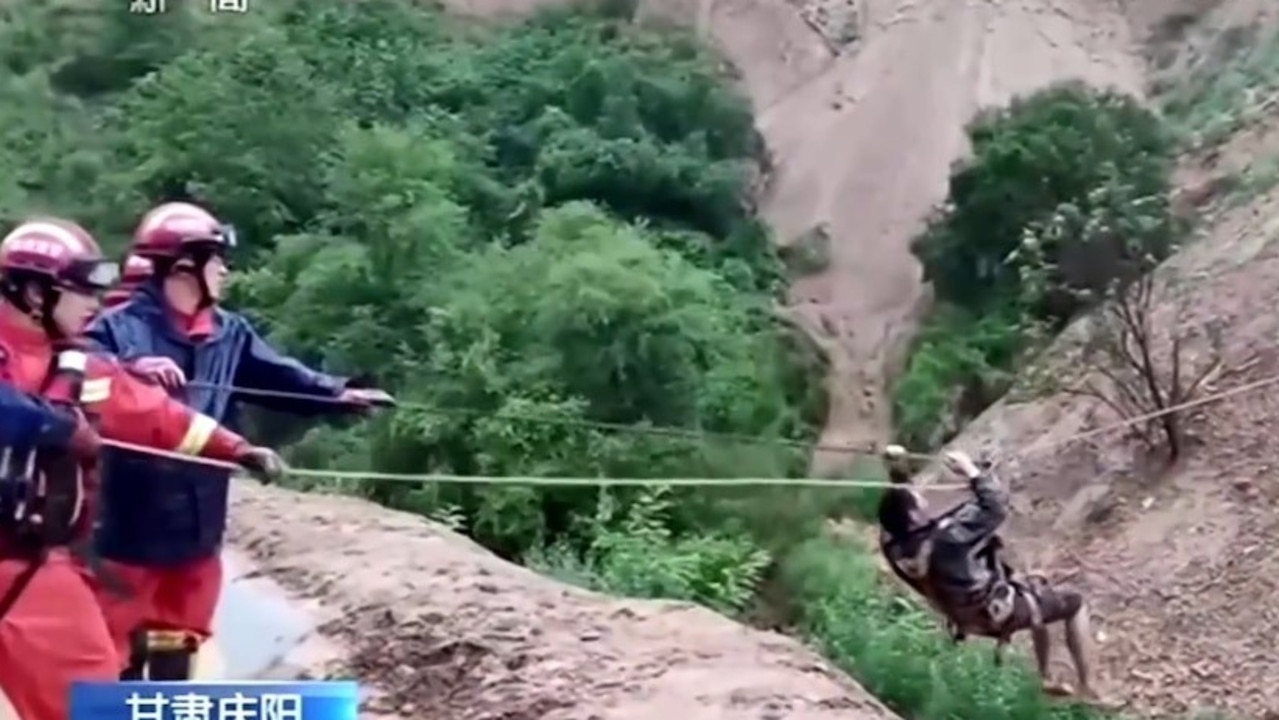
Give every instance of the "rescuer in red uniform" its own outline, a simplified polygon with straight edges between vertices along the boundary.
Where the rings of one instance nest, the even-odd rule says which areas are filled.
[[[23,222],[0,242],[0,382],[41,397],[76,418],[77,429],[66,447],[0,447],[0,689],[23,720],[66,720],[68,690],[73,681],[115,681],[122,664],[83,566],[69,550],[86,538],[91,530],[99,436],[127,443],[236,463],[267,481],[283,473],[284,465],[272,450],[255,447],[210,419],[169,398],[162,389],[136,379],[105,357],[88,354],[78,346],[79,335],[100,308],[98,296],[118,278],[117,265],[105,261],[94,239],[79,225],[54,218]]]
[[[128,301],[136,289],[150,278],[155,270],[151,260],[132,254],[127,257],[124,265],[121,280],[104,295],[102,303],[104,307],[109,308],[120,305]]]

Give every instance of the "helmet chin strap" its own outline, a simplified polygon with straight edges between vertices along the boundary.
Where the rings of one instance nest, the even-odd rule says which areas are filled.
[[[62,295],[61,290],[52,284],[40,283],[40,305],[34,305],[29,301],[26,290],[31,281],[16,285],[6,285],[4,296],[11,304],[38,324],[48,337],[54,342],[66,339],[66,334],[58,327],[53,312]]]
[[[213,255],[209,253],[193,253],[190,257],[179,260],[173,267],[173,272],[192,276],[196,283],[199,291],[199,296],[196,307],[197,311],[205,310],[215,305],[216,301],[207,282],[205,270]],[[185,261],[189,259],[189,264]]]
[[[42,307],[36,318],[50,339],[56,341],[66,339],[66,335],[58,326],[54,317],[54,310],[61,297],[62,293],[59,289],[52,285],[46,285],[42,290]]]

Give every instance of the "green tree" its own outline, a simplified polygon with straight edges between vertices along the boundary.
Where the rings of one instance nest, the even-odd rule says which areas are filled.
[[[302,228],[323,207],[323,162],[342,120],[332,84],[287,42],[287,34],[268,26],[244,34],[234,46],[185,52],[158,71],[139,80],[106,113],[104,129],[111,139],[113,177],[107,178],[102,189],[116,207],[143,207],[156,197],[188,195],[211,203],[217,212],[236,221],[260,247],[276,234]],[[124,228],[137,220],[133,217],[123,218]]]
[[[903,440],[932,448],[946,442],[1011,387],[1014,367],[1081,311],[1090,308],[1107,286],[1130,279],[1132,254],[1159,260],[1169,255],[1183,229],[1171,221],[1167,199],[1171,187],[1172,137],[1158,117],[1126,94],[1092,89],[1080,83],[1064,83],[1015,99],[1006,107],[981,113],[967,128],[973,155],[952,168],[947,199],[912,246],[936,292],[938,303],[915,342],[904,374],[894,385],[895,425]],[[1064,217],[1090,218],[1112,199],[1106,188],[1124,187],[1128,198],[1140,198],[1127,217],[1132,223],[1103,231],[1040,233],[1045,227],[1065,227]],[[1040,232],[1035,258],[1023,251],[1024,241]]]
[[[1091,191],[1109,182],[1120,181],[1132,186],[1139,196],[1163,196],[1170,190],[1172,138],[1156,116],[1131,97],[1114,91],[1098,91],[1079,83],[1064,83],[1014,100],[1009,106],[981,114],[967,129],[973,154],[951,172],[947,202],[912,246],[940,300],[980,311],[990,304],[1020,299],[1020,273],[1009,258],[1020,245],[1027,226],[1048,219],[1063,202],[1086,206]],[[1069,318],[1079,307],[1036,308],[1058,322]]]

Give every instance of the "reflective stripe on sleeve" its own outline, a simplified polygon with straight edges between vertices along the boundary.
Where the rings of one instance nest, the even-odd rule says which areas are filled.
[[[103,402],[109,398],[111,393],[111,378],[98,378],[84,381],[81,391],[80,400],[81,404],[91,404]]]
[[[187,431],[176,449],[180,453],[193,456],[197,456],[202,452],[214,433],[219,427],[217,421],[207,415],[195,414],[192,419]]]

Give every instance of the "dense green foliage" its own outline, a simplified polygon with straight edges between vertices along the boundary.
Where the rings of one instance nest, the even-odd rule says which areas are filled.
[[[823,411],[819,384],[808,381],[817,357],[772,317],[782,271],[746,194],[759,148],[747,103],[721,80],[715,65],[688,37],[647,32],[597,13],[566,11],[496,31],[454,26],[439,11],[384,0],[353,7],[279,4],[236,18],[173,9],[158,18],[84,9],[11,11],[8,91],[37,102],[38,114],[13,112],[6,152],[9,215],[41,207],[70,211],[97,230],[121,235],[148,201],[191,194],[240,226],[248,238],[235,298],[278,342],[330,371],[371,373],[411,407],[373,422],[312,429],[293,449],[299,463],[350,469],[467,474],[667,477],[740,474],[783,476],[803,471],[804,453],[780,444],[707,448],[703,442],[601,430],[590,422],[649,425],[803,441]],[[453,512],[476,538],[512,558],[555,541],[590,547],[573,520],[595,515],[598,491],[448,486],[430,488],[368,487],[359,490],[390,504],[430,513]],[[683,492],[671,522],[676,533],[706,524],[712,499]],[[50,49],[19,41],[41,23],[88,30],[66,48]],[[286,424],[271,418],[271,435],[297,439]],[[615,492],[622,517],[636,493]]]
[[[747,195],[759,150],[748,107],[691,39],[669,29],[653,33],[600,10],[564,10],[507,28],[470,28],[433,9],[391,0],[344,4],[263,3],[244,17],[209,16],[173,4],[165,17],[130,16],[116,0],[84,0],[69,4],[22,4],[0,10],[0,92],[5,96],[0,211],[5,222],[36,211],[61,212],[82,221],[118,250],[137,215],[154,200],[193,197],[241,227],[246,237],[233,300],[288,350],[331,371],[371,373],[403,400],[403,409],[365,421],[336,421],[313,428],[269,413],[251,418],[257,435],[291,445],[291,459],[304,467],[516,476],[785,477],[803,473],[815,424],[824,414],[820,356],[773,315],[783,273]],[[552,489],[530,485],[369,485],[341,488],[444,521],[508,557],[585,586],[626,594],[686,598],[741,616],[756,611],[762,584],[794,592],[797,614],[832,655],[911,720],[962,717],[1020,720],[1054,717],[1018,670],[1005,677],[940,640],[918,608],[882,586],[864,549],[814,541],[827,515],[866,509],[870,495],[779,487],[715,492],[664,487]],[[965,372],[979,372],[990,355],[952,346]],[[759,442],[708,440],[705,431],[750,435]],[[1016,351],[997,323],[980,335]],[[942,252],[938,260],[957,273],[961,262]],[[983,324],[972,308],[955,323]],[[944,363],[931,383],[947,382]]]
[[[1130,97],[1069,82],[1048,88],[976,117],[967,130],[973,154],[952,169],[947,200],[912,246],[936,292],[938,307],[923,329],[903,378],[896,385],[894,403],[901,436],[914,444],[936,447],[1007,390],[1017,362],[1076,315],[1107,294],[1114,285],[1171,253],[1182,231],[1170,217],[1168,202],[1174,142],[1159,118]],[[1125,199],[1121,229],[1069,218],[1098,218],[1097,208],[1114,207],[1117,196]]]

